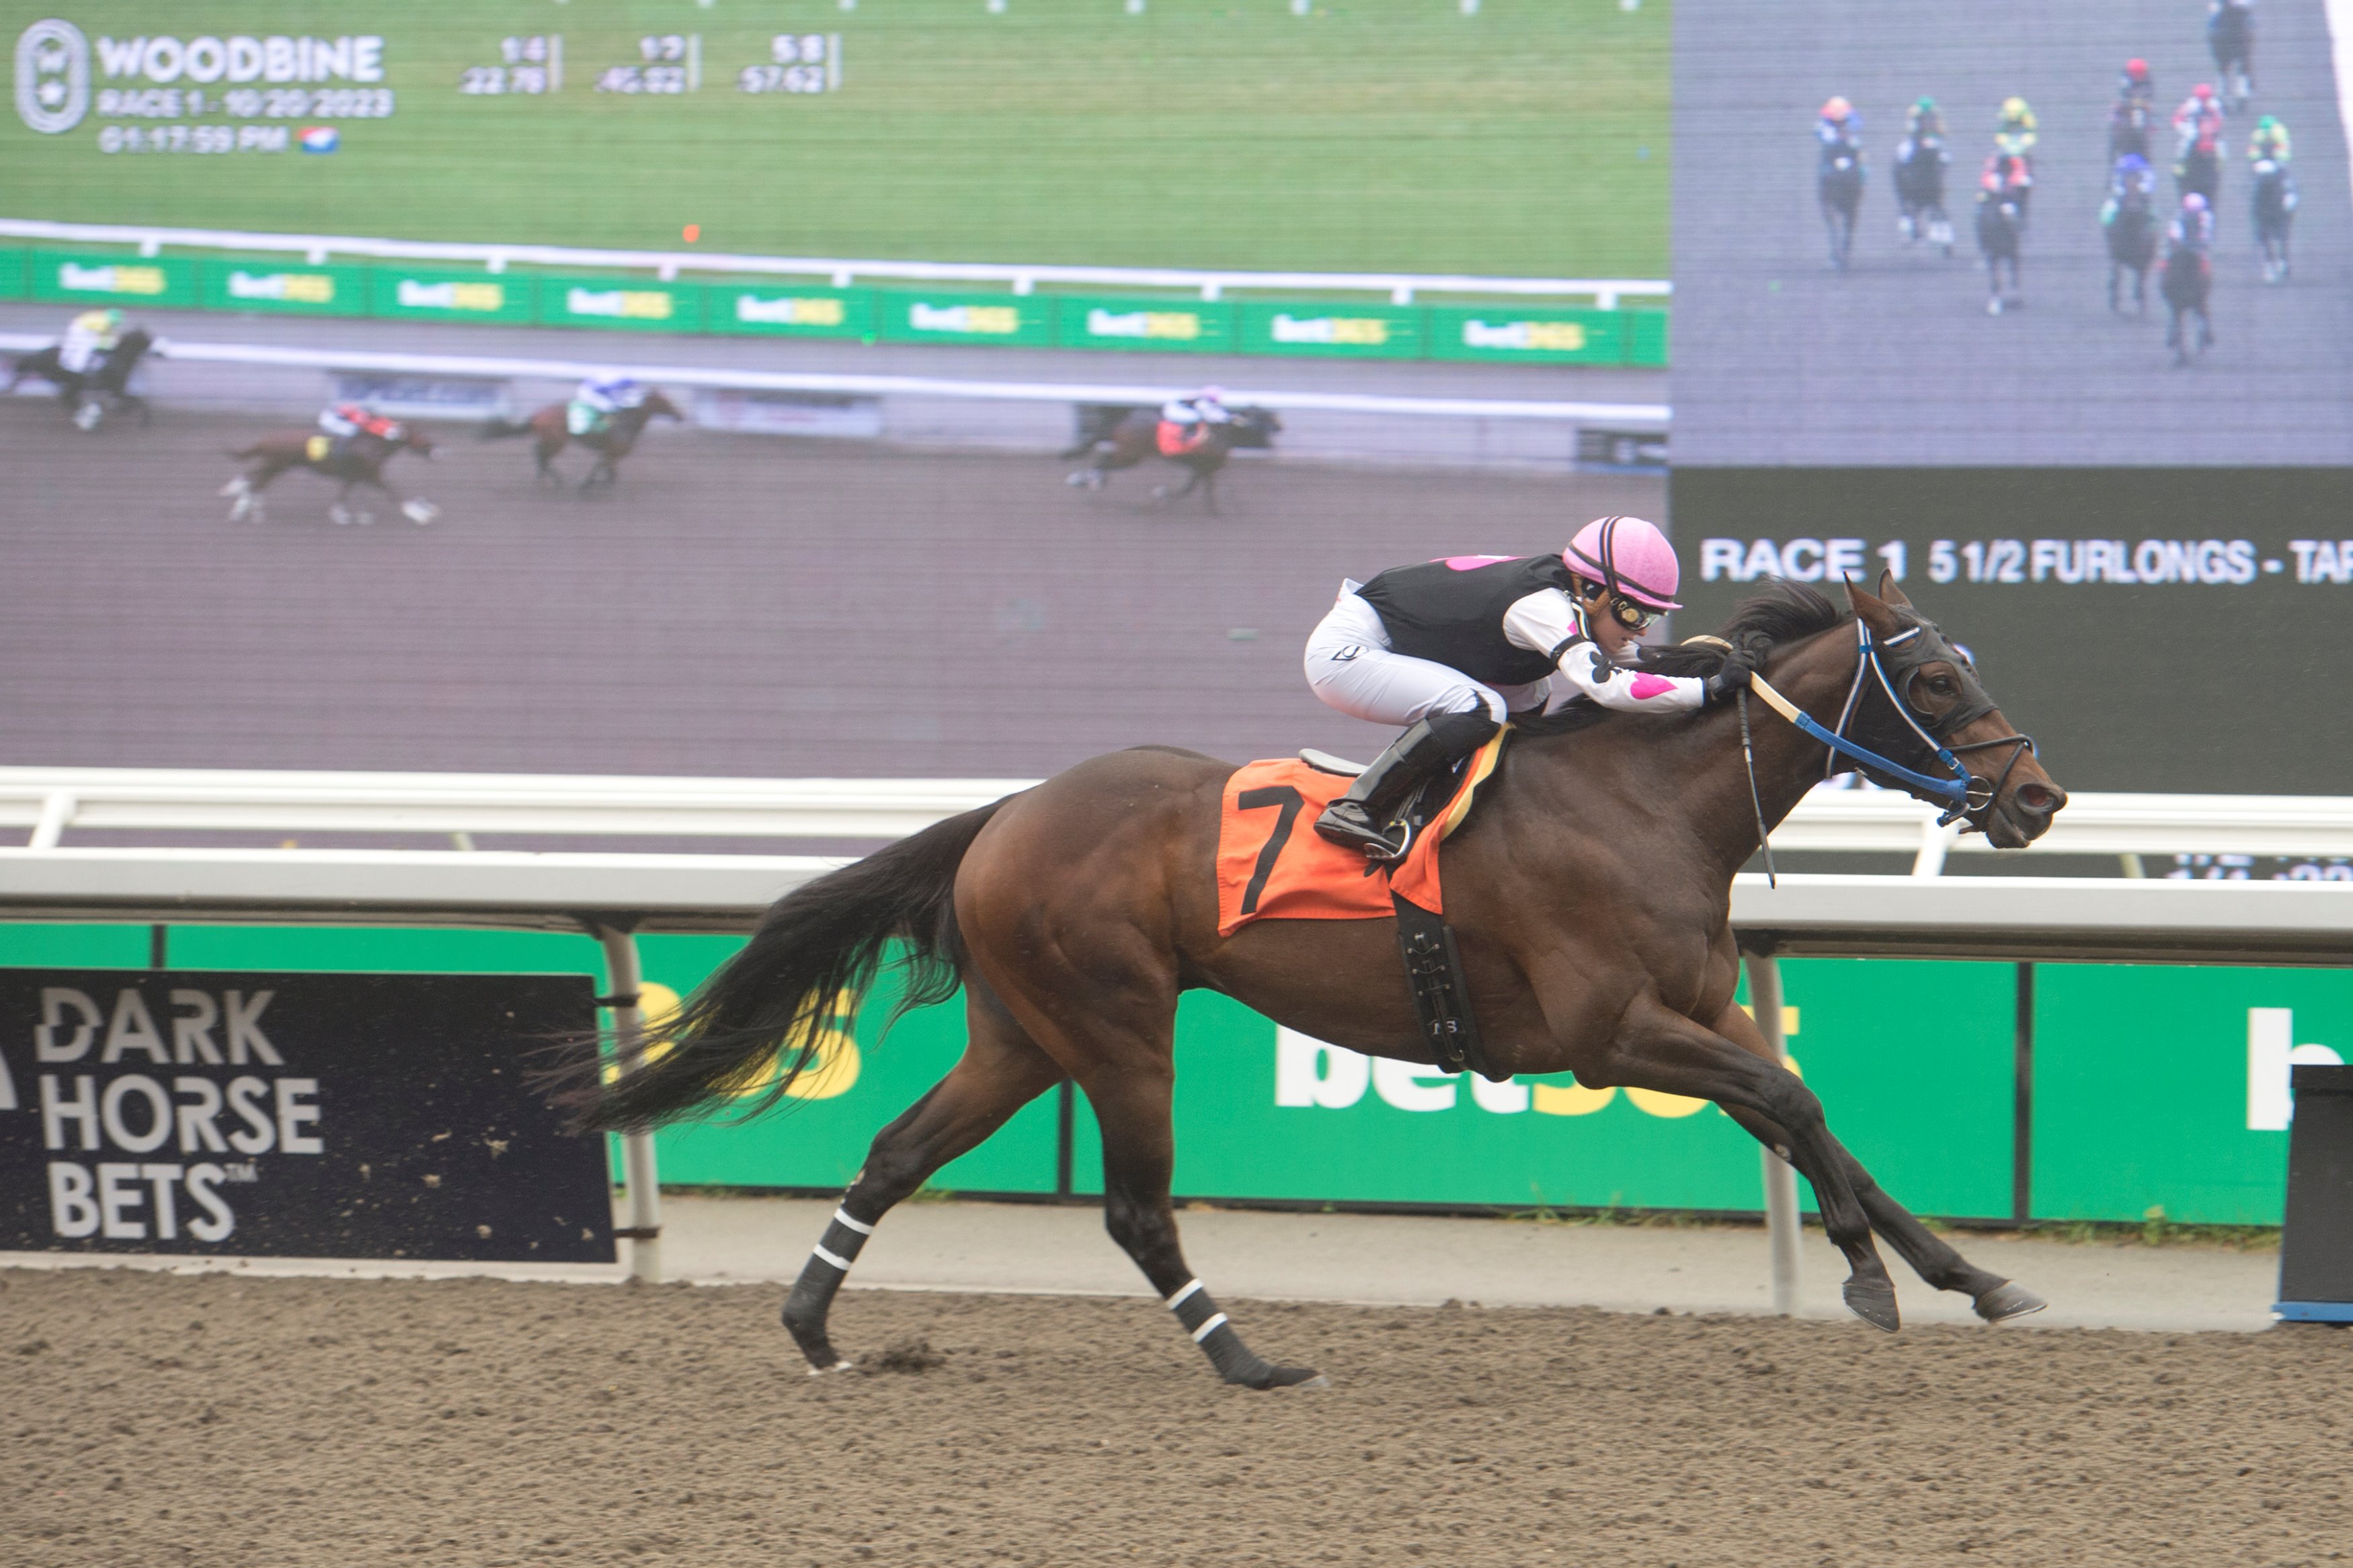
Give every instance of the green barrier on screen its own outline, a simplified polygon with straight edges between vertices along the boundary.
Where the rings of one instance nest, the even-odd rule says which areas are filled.
[[[1380,305],[1250,301],[1240,306],[1240,348],[1248,353],[1414,359],[1423,356],[1425,311],[1419,308]]]
[[[1542,309],[1508,305],[1474,307],[1431,307],[1427,313],[1427,344],[1430,357],[1439,360],[1616,365],[1625,359],[1622,331],[1627,312],[1618,310]]]
[[[1055,299],[1055,342],[1065,347],[1160,351],[1231,351],[1235,342],[1236,307],[1228,302],[1160,298],[1064,296]]]
[[[526,323],[533,320],[536,281],[527,275],[380,266],[371,269],[368,296],[370,315],[381,318],[511,323]]]
[[[1044,346],[1053,339],[1053,301],[1042,296],[883,289],[874,291],[880,339],[894,342],[944,342]]]
[[[200,299],[205,307],[216,310],[324,315],[358,316],[368,313],[369,269],[355,266],[287,267],[279,261],[231,261],[206,258],[200,267]]]
[[[2339,971],[2042,964],[2035,969],[2035,1079],[2033,1089],[2033,1213],[2042,1218],[2140,1221],[2155,1207],[2176,1222],[2277,1225],[2283,1214],[2290,1104],[2286,1079],[2294,1062],[2353,1058],[2353,975]]]
[[[39,300],[91,305],[171,307],[193,307],[200,304],[196,262],[186,258],[76,256],[51,252],[36,252],[30,261],[32,298]]]
[[[1665,367],[1669,362],[1669,311],[1662,310],[1633,310],[1623,312],[1627,319],[1624,331],[1625,362],[1631,365],[1646,367]]]
[[[23,299],[29,294],[29,258],[25,252],[0,250],[0,299]]]
[[[704,329],[704,285],[663,282],[630,278],[541,278],[538,282],[536,320],[542,324],[697,333]]]
[[[872,291],[714,283],[706,288],[705,329],[712,332],[871,340],[875,332],[875,306]]]

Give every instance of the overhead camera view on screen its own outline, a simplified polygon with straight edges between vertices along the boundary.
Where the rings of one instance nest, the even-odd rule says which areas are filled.
[[[2353,190],[2347,162],[2344,63],[2322,0],[2083,0],[2072,5],[1955,6],[1928,0],[1682,0],[1675,61],[1677,460],[1703,466],[2348,465],[2353,457]]]
[[[2353,1534],[2334,1474],[2353,1363],[2353,669],[2341,634],[2353,595],[2353,0],[0,0],[0,1568],[671,1564],[683,1568],[1712,1565],[2322,1563]]]
[[[501,4],[452,11],[287,5],[126,6],[25,18],[0,184],[0,327],[17,368],[0,444],[47,479],[20,514],[27,550],[66,552],[152,615],[3,633],[56,673],[0,700],[0,735],[72,735],[87,758],[126,763],[1017,775],[1145,740],[1247,753],[1351,742],[1351,728],[1296,701],[1298,647],[1343,578],[1441,552],[1557,551],[1563,519],[1662,511],[1666,410],[1667,11],[1516,5],[1475,17],[1417,0],[1298,15],[1283,4],[1125,12],[1113,4]],[[195,612],[238,628],[191,658],[177,617]]]

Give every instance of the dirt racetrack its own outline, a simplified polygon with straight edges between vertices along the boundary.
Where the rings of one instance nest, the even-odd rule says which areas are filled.
[[[294,1280],[70,1268],[0,1273],[0,1563],[10,1568],[672,1563],[688,1565],[1398,1563],[1585,1565],[2062,1563],[2076,1568],[2316,1564],[2353,1554],[2353,1509],[2346,1501],[2353,1334],[2318,1328],[2188,1335],[1915,1327],[1891,1339],[1854,1323],[1516,1310],[1247,1304],[1236,1316],[1264,1352],[1323,1367],[1332,1390],[1262,1394],[1222,1388],[1158,1307],[1144,1301],[849,1291],[836,1312],[837,1338],[871,1371],[812,1380],[775,1323],[775,1288],[616,1288],[503,1283]]]

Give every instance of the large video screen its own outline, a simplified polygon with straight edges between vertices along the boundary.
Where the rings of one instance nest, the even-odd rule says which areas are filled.
[[[1670,204],[1669,7],[1641,0],[684,0],[389,6],[114,0],[0,7],[13,50],[14,111],[0,121],[0,349],[22,366],[98,330],[151,341],[126,381],[76,393],[36,363],[0,406],[0,455],[17,485],[4,521],[11,582],[26,612],[0,623],[0,742],[14,758],[81,763],[1024,777],[1142,742],[1183,744],[1238,758],[1314,744],[1367,754],[1388,737],[1324,708],[1307,691],[1300,651],[1343,578],[1457,552],[1556,551],[1574,526],[1600,514],[1664,515]],[[342,405],[398,426],[405,443],[348,491],[318,455],[340,456]],[[1206,387],[1227,419],[1187,419]]]
[[[1947,5],[1930,0],[1680,0],[1675,61],[1676,459],[1695,466],[2348,465],[2353,459],[2353,215],[2337,51],[2325,0],[2077,0],[2073,5]],[[2179,221],[2192,192],[2205,201],[2211,235]],[[2146,66],[2145,89],[2126,81],[2132,61]]]

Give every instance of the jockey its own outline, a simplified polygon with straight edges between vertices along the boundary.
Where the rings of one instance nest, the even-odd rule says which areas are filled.
[[[1426,780],[1488,742],[1509,715],[1542,710],[1556,673],[1575,694],[1615,710],[1657,712],[1690,710],[1721,701],[1748,684],[1749,666],[1736,657],[1706,679],[1662,676],[1630,668],[1636,638],[1674,604],[1680,571],[1672,547],[1655,525],[1636,517],[1608,517],[1587,524],[1561,554],[1529,557],[1463,556],[1389,569],[1362,585],[1348,580],[1307,643],[1303,668],[1319,699],[1356,718],[1408,728],[1318,819],[1319,835],[1385,861],[1405,853],[1409,835],[1390,821]]]
[[[1860,114],[1843,96],[1834,96],[1824,103],[1819,113],[1815,132],[1821,150],[1821,161],[1826,166],[1842,152],[1852,155],[1859,163],[1862,157],[1861,139],[1862,127]]]
[[[624,372],[609,371],[594,374],[580,384],[567,409],[567,424],[570,434],[582,437],[603,430],[614,414],[642,403],[648,392],[642,384]]]
[[[2016,203],[2021,230],[2025,224],[2027,205],[2033,184],[2030,161],[2023,155],[1998,151],[1989,155],[1980,177],[1978,202],[1984,204],[2007,198]]]
[[[86,374],[95,368],[101,356],[111,352],[119,342],[123,314],[119,309],[104,308],[89,310],[71,320],[58,351],[60,368],[75,375]]]
[[[341,456],[358,437],[368,436],[388,442],[398,442],[405,429],[398,422],[374,412],[359,403],[347,401],[331,405],[319,414],[317,423],[320,429],[333,439],[331,456]]]
[[[2153,104],[2154,89],[2153,79],[2145,58],[2134,58],[2126,62],[2119,78],[2119,100],[2127,102],[2137,100],[2144,104]]]
[[[1234,416],[1223,405],[1224,389],[1216,385],[1207,385],[1188,396],[1172,399],[1164,404],[1160,411],[1160,417],[1167,422],[1181,426],[1231,424]]]
[[[2031,108],[2022,97],[2011,96],[2002,103],[1995,133],[1997,149],[2005,155],[2024,159],[2036,143],[2038,121]]]
[[[2140,154],[2128,153],[2116,160],[2112,174],[2108,197],[2101,210],[2101,221],[2104,226],[2111,224],[2126,200],[2136,194],[2145,198],[2153,197],[2158,185],[2155,168]]]
[[[2190,97],[2173,113],[2170,123],[2179,139],[2178,156],[2186,160],[2193,152],[2202,156],[2219,157],[2225,111],[2211,84],[2201,83],[2193,88]]]
[[[1945,132],[1940,111],[1934,98],[1923,95],[1910,107],[1906,114],[1906,132],[1912,138],[1944,137]]]
[[[2260,118],[2251,138],[2248,155],[2252,163],[2273,163],[2284,166],[2291,161],[2290,134],[2274,115],[2265,114]]]
[[[1212,426],[1232,424],[1235,416],[1223,405],[1223,388],[1208,384],[1188,396],[1171,399],[1163,405],[1158,415],[1165,427],[1160,443],[1164,454],[1174,456],[1194,450],[1208,439]]]
[[[2193,191],[2183,195],[2179,210],[2168,230],[2168,240],[2177,248],[2205,252],[2211,245],[2215,228],[2214,214],[2202,194]]]

